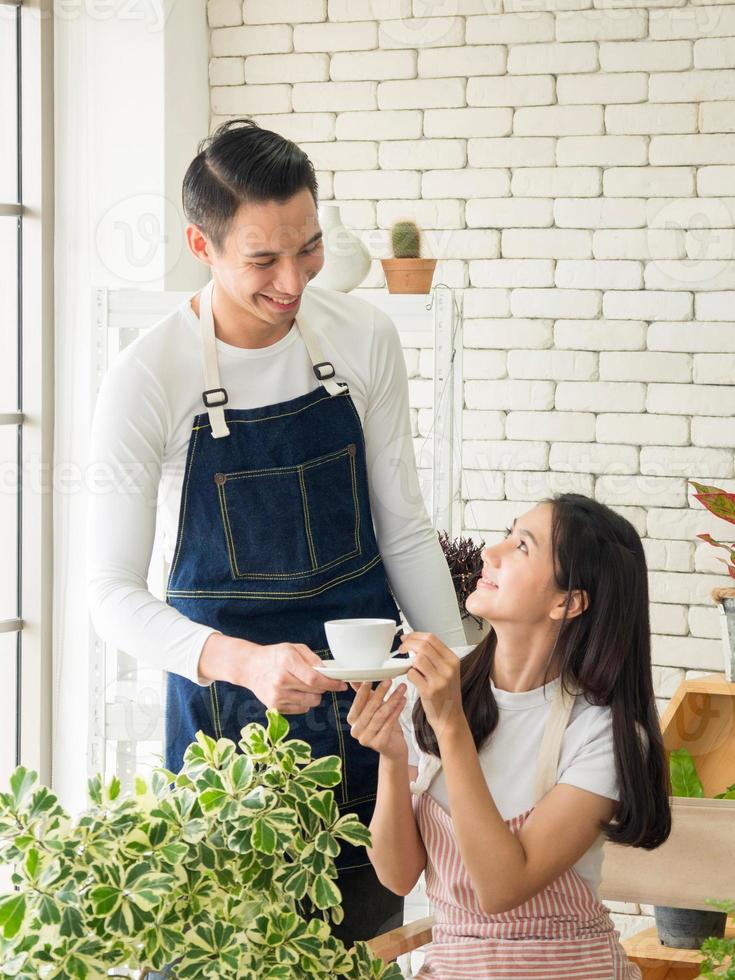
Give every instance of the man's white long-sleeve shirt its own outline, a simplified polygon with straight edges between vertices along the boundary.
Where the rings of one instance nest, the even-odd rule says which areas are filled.
[[[170,564],[176,540],[184,469],[194,416],[205,411],[200,393],[204,390],[200,326],[188,300],[119,355],[100,388],[91,435],[90,465],[95,470],[94,489],[89,495],[87,557],[89,606],[97,633],[147,665],[178,673],[199,684],[198,663],[203,645],[214,629],[190,620],[148,591],[147,578],[157,523],[161,525],[165,557]],[[303,294],[301,310],[318,334],[325,355],[334,365],[338,379],[346,382],[364,429],[371,509],[379,548],[395,598],[412,628],[437,634],[450,646],[465,642],[450,573],[423,503],[417,478],[410,428],[405,364],[396,327],[384,313],[356,297],[309,285]],[[318,386],[308,353],[295,324],[286,335],[272,346],[258,349],[239,348],[216,340],[221,382],[229,396],[228,409],[252,409],[302,396]]]

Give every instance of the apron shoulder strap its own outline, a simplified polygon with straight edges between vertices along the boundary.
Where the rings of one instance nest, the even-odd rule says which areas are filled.
[[[228,400],[227,392],[221,385],[217,354],[215,329],[212,311],[212,296],[214,284],[212,279],[200,293],[200,306],[199,317],[202,335],[205,388],[202,398],[208,413],[212,437],[217,438],[229,436],[230,432],[225,419],[224,407]]]
[[[317,334],[308,323],[308,319],[299,312],[296,317],[296,323],[312,363],[314,374],[330,395],[344,394],[347,387],[346,383],[335,381],[335,368],[325,357]]]
[[[563,737],[571,716],[575,701],[576,692],[571,693],[565,690],[562,682],[560,681],[554,696],[547,718],[538,758],[534,788],[535,804],[556,785],[559,759]]]

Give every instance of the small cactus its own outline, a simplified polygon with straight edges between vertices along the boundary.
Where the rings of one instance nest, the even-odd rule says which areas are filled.
[[[415,223],[407,221],[394,223],[391,232],[391,240],[394,257],[398,259],[407,258],[420,258],[420,233],[418,228]]]

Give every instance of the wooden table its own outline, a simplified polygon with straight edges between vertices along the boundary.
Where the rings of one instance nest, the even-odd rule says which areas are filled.
[[[691,980],[700,976],[700,966],[703,958],[699,950],[678,949],[661,945],[657,936],[655,927],[651,927],[632,936],[622,944],[630,960],[638,965],[641,970],[643,980]],[[735,919],[729,919],[726,931],[726,938],[735,938]]]

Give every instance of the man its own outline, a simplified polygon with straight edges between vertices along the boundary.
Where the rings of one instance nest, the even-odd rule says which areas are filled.
[[[358,298],[306,285],[324,265],[317,211],[317,184],[310,160],[298,146],[247,119],[224,124],[202,147],[187,171],[183,188],[189,249],[212,270],[210,284],[122,352],[101,387],[93,426],[91,459],[108,464],[115,476],[113,491],[90,499],[89,552],[90,607],[97,632],[142,661],[167,670],[166,766],[177,772],[197,731],[238,741],[242,725],[263,719],[266,705],[289,716],[292,736],[308,740],[316,756],[336,754],[342,757],[343,779],[335,794],[339,808],[369,822],[375,801],[378,756],[350,737],[346,716],[354,696],[346,684],[329,680],[313,668],[329,653],[322,623],[333,618],[376,617],[400,620],[394,594],[413,629],[432,631],[455,646],[464,639],[451,577],[420,497],[412,449],[405,368],[396,329],[388,317]],[[348,944],[401,924],[403,900],[379,884],[363,848],[344,847],[338,862],[346,918],[336,932]],[[146,577],[158,518],[171,568],[165,604],[147,592]]]

